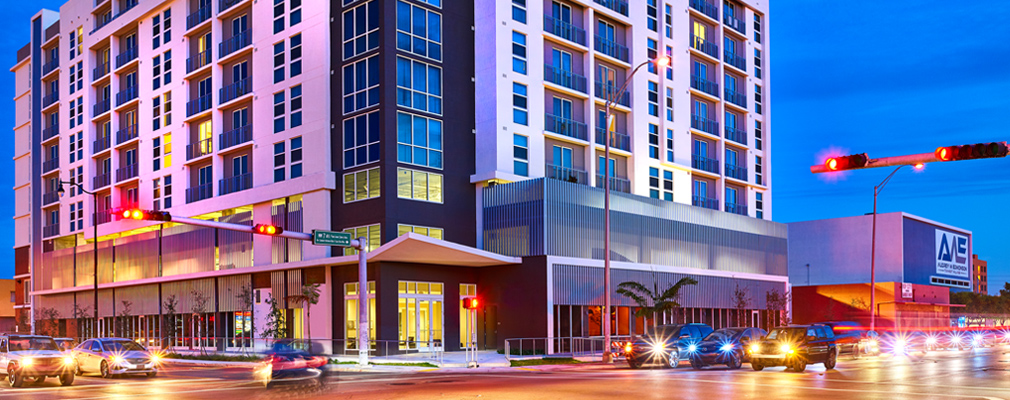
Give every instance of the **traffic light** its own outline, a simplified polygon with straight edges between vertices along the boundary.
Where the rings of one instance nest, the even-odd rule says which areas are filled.
[[[151,221],[158,221],[167,222],[172,220],[170,212],[135,209],[124,209],[119,213],[122,219],[144,220]]]
[[[1008,155],[1008,146],[1006,142],[991,142],[987,143],[981,143],[969,145],[960,145],[941,147],[937,148],[934,154],[938,161],[954,161],[975,159],[1004,157]]]
[[[253,227],[254,233],[268,235],[278,235],[283,233],[284,229],[273,225],[265,224],[258,224]]]
[[[479,300],[475,297],[471,297],[469,298],[465,298],[463,301],[463,305],[464,309],[478,309],[479,304]]]
[[[852,155],[835,157],[828,158],[825,163],[826,168],[830,171],[835,171],[860,168],[865,167],[869,159],[866,153]]]

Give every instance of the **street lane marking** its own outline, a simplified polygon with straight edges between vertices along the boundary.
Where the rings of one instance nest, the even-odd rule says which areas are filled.
[[[132,386],[149,385],[153,382],[157,382],[157,387],[197,384],[223,380],[219,378],[195,378],[190,380],[183,379],[142,381],[134,382],[119,382],[99,383],[83,385],[48,387],[33,388],[35,387],[12,388],[8,388],[9,390],[0,391],[0,398],[5,397],[43,394],[60,393],[69,391],[78,392],[93,390],[107,390],[112,388]]]

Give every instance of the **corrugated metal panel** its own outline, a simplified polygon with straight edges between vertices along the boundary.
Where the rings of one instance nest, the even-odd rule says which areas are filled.
[[[483,215],[484,237],[483,241],[485,250],[511,256],[544,255],[543,241],[544,201],[543,184],[541,180],[527,180],[504,185],[498,185],[492,188],[486,188],[483,192]]]
[[[285,229],[293,231],[303,231],[303,219],[304,213],[301,201],[289,203],[287,213],[287,220],[285,225]],[[287,239],[288,243],[288,261],[291,262],[302,261],[302,250],[303,240]]]
[[[223,312],[238,311],[242,311],[244,306],[242,305],[241,300],[237,298],[243,286],[251,287],[252,281],[252,276],[247,274],[243,275],[227,276],[218,278],[219,311]]]
[[[242,268],[252,266],[252,247],[253,233],[231,231],[222,229],[217,231],[220,258],[219,263],[219,269],[225,269]],[[245,212],[221,217],[219,220],[223,222],[233,223],[252,226],[252,212]]]
[[[162,246],[165,250],[163,258],[162,276],[169,276],[189,273],[213,271],[215,267],[215,229],[185,225],[178,225],[163,230]]]
[[[100,289],[99,292],[99,317],[110,317],[115,315],[114,310],[114,295],[112,289]]]
[[[278,305],[286,308],[286,295],[287,295],[285,283],[285,271],[275,271],[271,273],[271,289],[272,297],[278,300]]]
[[[272,258],[272,263],[277,264],[286,262],[285,245],[286,239],[277,237],[273,237],[271,242]],[[283,204],[273,205],[271,209],[271,224],[284,227],[285,222],[285,216],[287,207]]]
[[[94,292],[92,291],[74,292],[75,297],[76,307],[81,310],[79,311],[83,314],[78,317],[94,317]]]
[[[45,308],[51,308],[57,312],[59,318],[73,318],[74,298],[74,293],[64,293],[54,295],[40,296],[36,298],[38,303],[34,306],[37,308],[38,312]]]
[[[134,286],[115,289],[117,313],[122,311],[123,301],[130,301],[131,315],[154,315],[159,314],[159,308],[160,300],[157,284]]]
[[[98,243],[99,249],[99,284],[112,283],[114,278],[114,248],[112,239]],[[88,267],[92,267],[89,262]]]
[[[159,273],[159,231],[153,231],[119,238],[115,240],[115,281],[119,282],[158,277]]]
[[[178,304],[176,308],[178,313],[192,313],[195,302],[195,296],[194,292],[200,293],[207,298],[206,309],[207,312],[213,312],[215,308],[215,291],[213,278],[194,280],[175,282],[169,282],[162,284],[162,304],[170,296],[175,295],[178,300]]]
[[[286,271],[287,275],[287,292],[286,292],[288,296],[295,295],[300,295],[302,291],[302,280],[303,274],[301,268],[296,270],[290,270]],[[296,307],[300,305],[296,303],[291,303],[290,307]]]

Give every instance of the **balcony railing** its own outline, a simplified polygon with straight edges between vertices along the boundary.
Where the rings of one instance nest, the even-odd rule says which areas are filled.
[[[619,132],[611,132],[610,139],[610,147],[626,151],[630,151],[630,136]],[[597,127],[595,134],[595,142],[602,145],[606,144],[606,137],[605,130],[601,127]]]
[[[545,64],[544,69],[544,77],[545,81],[549,82],[574,90],[584,93],[588,93],[587,88],[586,78],[571,71],[562,69],[549,64]]]
[[[546,176],[550,178],[575,183],[588,185],[588,174],[586,171],[550,164],[546,164]]]
[[[691,75],[691,87],[695,89],[711,95],[719,98],[719,84],[715,82],[707,80],[703,77],[696,75]]]
[[[49,139],[59,134],[59,127],[58,123],[50,126],[43,129],[42,134],[42,140],[44,141]]]
[[[106,136],[96,139],[93,143],[93,154],[99,153],[111,147],[111,136]]]
[[[558,134],[582,140],[588,141],[587,128],[586,124],[563,117],[550,114],[545,114],[545,130]]]
[[[624,62],[628,62],[629,58],[629,52],[627,47],[605,38],[601,36],[597,35],[594,41],[594,49],[597,51]]]
[[[219,195],[224,195],[252,188],[252,172],[243,174],[219,180]]]
[[[691,127],[694,129],[700,130],[707,133],[718,136],[718,132],[719,124],[717,121],[711,120],[706,117],[701,116],[692,114]]]
[[[746,62],[744,58],[738,56],[734,53],[725,50],[724,55],[725,62],[742,71],[746,71]]]
[[[187,161],[209,154],[213,153],[213,142],[211,138],[208,138],[195,143],[187,145]]]
[[[93,215],[93,224],[99,225],[107,223],[112,221],[112,217],[113,213],[109,210],[102,210],[97,213]]]
[[[251,44],[251,30],[248,29],[237,34],[226,40],[222,41],[219,45],[219,57],[224,57]]]
[[[116,174],[116,182],[122,182],[126,180],[134,178],[138,176],[138,164],[135,163],[121,168],[117,169]]]
[[[696,36],[693,33],[690,37],[691,44],[690,42],[691,47],[704,53],[714,58],[718,59],[718,45],[703,38]]]
[[[137,47],[131,47],[127,48],[118,55],[116,57],[116,68],[119,68],[134,60],[138,58],[138,52]]]
[[[594,90],[596,97],[608,100],[619,88],[619,87],[609,83],[605,84],[601,81],[597,80],[595,83]],[[630,107],[630,94],[626,91],[616,99],[615,103],[626,107]]]
[[[224,11],[233,6],[245,0],[221,0],[219,3],[219,13]]]
[[[707,1],[703,0],[690,0],[690,7],[695,9],[703,14],[712,18],[718,20],[718,11],[717,7],[713,4]]]
[[[545,16],[544,23],[544,30],[554,35],[578,44],[584,46],[586,45],[586,31],[570,23],[556,19],[551,16]]]
[[[95,27],[92,33],[96,31],[109,24],[114,18],[109,11],[108,13],[97,16],[95,22]]]
[[[42,164],[43,173],[47,173],[56,169],[59,167],[59,158],[58,157],[46,160]]]
[[[617,12],[625,16],[628,16],[628,2],[624,0],[593,0],[598,4],[600,4],[607,8]]]
[[[105,173],[107,174],[100,174],[93,177],[93,183],[92,190],[97,190],[104,187],[111,185],[111,174]]]
[[[117,93],[116,98],[116,105],[120,106],[138,97],[138,91],[137,86],[132,86],[124,89]]]
[[[745,145],[747,145],[747,135],[746,131],[740,130],[735,127],[727,126],[725,128],[725,137],[729,140]]]
[[[692,205],[713,210],[719,210],[719,203],[718,199],[695,195],[696,196],[692,196]]]
[[[719,174],[720,170],[719,161],[708,157],[696,154],[692,154],[692,168],[708,172],[715,174]]]
[[[186,20],[187,24],[187,30],[192,28],[196,26],[210,18],[211,12],[211,7],[203,7],[193,12],[187,16]]]
[[[747,108],[747,102],[746,95],[742,93],[737,92],[726,87],[724,94],[725,94],[725,99],[729,102],[743,108]]]
[[[186,190],[186,199],[187,203],[191,203],[212,197],[213,195],[213,186],[211,182],[206,184],[198,185],[193,187]]]
[[[60,227],[59,222],[55,224],[46,226],[43,227],[43,237],[49,237],[56,236],[58,235],[60,231]]]
[[[59,199],[59,194],[56,190],[51,192],[47,192],[43,194],[43,206],[44,206],[57,202]]]
[[[114,18],[117,18],[130,10],[135,7],[139,4],[139,0],[135,0],[131,1],[129,0],[123,3],[123,8],[119,10],[119,11]]]
[[[100,100],[94,105],[93,110],[93,118],[107,112],[111,109],[111,99],[103,99],[105,100]]]
[[[190,73],[207,65],[211,64],[212,54],[209,48],[205,51],[198,53],[187,60],[187,73]]]
[[[610,181],[610,190],[615,191],[627,193],[631,193],[631,185],[630,180],[624,178],[616,177],[611,176]],[[596,174],[596,187],[600,188],[604,188],[604,174]]]
[[[188,102],[187,105],[187,117],[192,116],[199,113],[210,109],[212,102],[212,96],[208,94]]]
[[[743,34],[746,34],[746,29],[744,24],[742,20],[738,19],[735,17],[724,13],[724,16],[723,20],[726,25]]]
[[[44,108],[49,106],[53,104],[59,100],[59,91],[55,91],[51,93],[46,95],[42,98],[42,107]]]
[[[98,80],[106,75],[110,72],[110,63],[101,63],[96,66],[93,70],[93,80],[97,81]]]
[[[748,214],[746,205],[740,204],[731,203],[727,202],[725,205],[725,211],[731,213],[747,216]]]
[[[116,132],[116,144],[119,145],[138,137],[138,129],[137,124],[133,124],[125,127],[121,129]]]
[[[221,88],[219,92],[219,104],[223,104],[249,93],[251,93],[251,78],[245,78]]]
[[[224,149],[244,143],[248,142],[252,140],[251,129],[251,125],[245,125],[219,135],[219,148]]]
[[[726,176],[732,178],[743,181],[748,181],[747,175],[748,171],[746,167],[741,166],[732,164],[726,164],[725,168],[726,170]]]
[[[55,58],[42,65],[42,75],[45,75],[55,70],[59,67],[59,58]]]

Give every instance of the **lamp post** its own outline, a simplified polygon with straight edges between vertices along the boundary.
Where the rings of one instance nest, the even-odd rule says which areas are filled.
[[[878,185],[874,187],[874,200],[872,218],[871,249],[871,269],[870,306],[871,316],[870,325],[871,331],[875,331],[877,309],[876,311],[875,292],[875,285],[876,281],[875,272],[875,249],[876,245],[875,241],[876,233],[877,205],[878,196],[893,176],[902,168],[909,165],[900,165],[896,168]],[[916,170],[920,170],[925,167],[923,163],[913,165]]]
[[[610,252],[611,237],[610,230],[610,180],[612,172],[610,168],[610,142],[615,124],[612,120],[611,109],[616,102],[626,91],[629,84],[637,71],[644,66],[653,63],[658,67],[667,67],[671,61],[670,57],[665,55],[652,60],[648,60],[636,66],[627,77],[621,87],[615,92],[610,91],[606,81],[602,81],[601,88],[607,95],[605,104],[604,135],[605,154],[604,163],[605,217],[605,236],[604,279],[605,304],[602,318],[604,340],[602,357],[604,362],[612,362],[613,356],[611,352],[611,331],[610,327],[611,291]]]
[[[64,185],[75,185],[79,191],[91,195],[93,200],[93,227],[94,231],[93,244],[93,265],[94,277],[93,281],[94,299],[94,320],[91,331],[93,336],[97,337],[97,332],[99,316],[98,311],[98,224],[97,220],[98,212],[98,208],[97,193],[85,190],[81,184],[72,180],[72,181],[59,181],[58,195],[62,197],[65,193]]]

